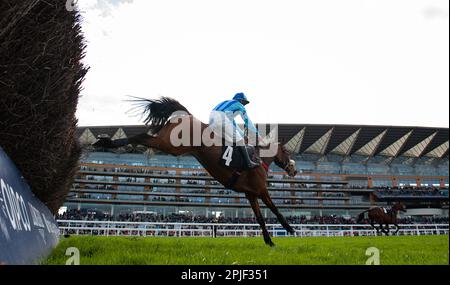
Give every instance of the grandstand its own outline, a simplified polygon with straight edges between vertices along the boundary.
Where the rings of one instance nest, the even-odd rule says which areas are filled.
[[[422,222],[434,219],[448,224],[449,150],[449,128],[443,128],[340,125],[286,125],[278,125],[278,138],[292,154],[300,174],[291,180],[276,166],[271,166],[269,176],[269,188],[272,198],[282,213],[293,223],[352,223],[354,217],[363,210],[373,206],[388,206],[395,201],[403,201],[409,210],[401,217],[409,222],[416,220]],[[145,126],[113,126],[109,127],[80,127],[76,134],[85,149],[75,181],[64,206],[60,211],[60,219],[122,220],[129,221],[211,222],[218,219],[227,222],[253,222],[253,213],[246,198],[241,194],[228,190],[211,178],[192,156],[173,157],[139,146],[134,148],[130,146],[115,150],[94,149],[91,145],[99,135],[107,135],[114,139],[126,138],[146,131]],[[272,214],[267,208],[262,207],[263,215],[270,221]]]

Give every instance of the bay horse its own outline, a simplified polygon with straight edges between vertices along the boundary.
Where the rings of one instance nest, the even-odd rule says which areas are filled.
[[[395,225],[396,229],[393,235],[397,234],[400,228],[397,222],[397,215],[399,211],[406,212],[406,206],[402,203],[398,202],[392,206],[391,209],[387,210],[383,208],[379,207],[375,207],[367,210],[358,215],[357,223],[361,223],[364,219],[364,215],[367,211],[370,223],[373,228],[377,230],[377,234],[380,234],[380,231],[386,235],[389,235],[390,230],[389,229],[389,225],[391,224]],[[378,229],[375,225],[375,222],[379,224]],[[383,228],[383,225],[386,225],[386,228]]]
[[[290,177],[294,177],[297,173],[295,166],[295,161],[291,160],[289,152],[279,143],[275,143],[276,154],[271,157],[263,157],[259,158],[267,165],[239,172],[219,163],[222,157],[222,146],[213,145],[208,146],[201,140],[199,144],[195,146],[193,133],[194,125],[199,126],[201,133],[208,131],[209,126],[196,119],[184,106],[174,99],[163,97],[157,100],[141,99],[137,100],[144,109],[143,116],[147,115],[144,121],[149,128],[149,133],[143,133],[126,139],[112,140],[108,138],[101,138],[93,145],[98,147],[113,148],[129,145],[141,145],[159,150],[167,154],[177,156],[188,154],[194,156],[203,166],[211,176],[224,186],[239,193],[244,193],[250,204],[262,231],[265,243],[270,246],[274,246],[267,228],[259,206],[258,197],[274,214],[280,223],[289,234],[295,234],[295,230],[291,227],[272,201],[268,191],[267,175],[268,167],[273,162],[287,173]],[[182,123],[173,121],[178,116],[188,122],[190,126],[189,143],[175,146],[172,142],[172,133]],[[209,132],[211,139],[215,136],[214,132]],[[257,152],[261,151],[262,147],[258,147]]]

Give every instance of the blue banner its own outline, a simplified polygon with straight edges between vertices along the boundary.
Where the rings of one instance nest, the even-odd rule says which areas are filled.
[[[47,207],[34,196],[28,185],[15,165],[0,146],[0,264],[12,265],[23,264],[37,264],[45,258],[57,244],[59,240],[59,231],[55,219]]]

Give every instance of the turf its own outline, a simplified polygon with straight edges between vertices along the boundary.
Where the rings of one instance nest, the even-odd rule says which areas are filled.
[[[57,265],[64,265],[70,256],[66,256],[66,250],[71,247],[79,248],[81,265],[364,265],[367,259],[366,250],[370,247],[375,247],[379,249],[381,265],[449,265],[449,236],[441,236],[342,237],[332,238],[273,238],[276,246],[272,248],[264,245],[261,238],[144,238],[75,236],[63,239],[48,259],[42,264]]]

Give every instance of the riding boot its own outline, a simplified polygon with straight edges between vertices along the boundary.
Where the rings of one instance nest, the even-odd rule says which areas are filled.
[[[245,146],[237,146],[242,154],[243,157],[248,167],[248,168],[252,169],[257,167],[261,165],[258,163],[253,162],[250,157]]]

